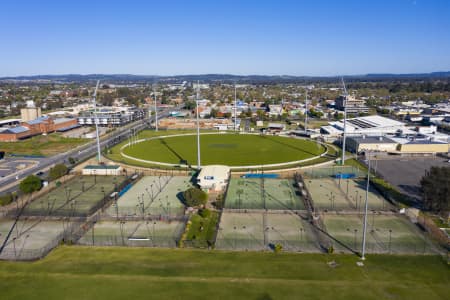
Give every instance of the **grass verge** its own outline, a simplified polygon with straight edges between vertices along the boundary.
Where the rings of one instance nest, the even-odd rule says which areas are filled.
[[[351,255],[302,254],[281,253],[201,251],[182,249],[142,249],[62,246],[41,261],[29,263],[0,262],[0,285],[2,299],[44,299],[48,300],[57,299],[187,299],[386,299],[447,299],[450,283],[449,265],[440,257],[434,256],[394,256],[370,255],[364,263],[364,267],[357,267],[358,258]]]

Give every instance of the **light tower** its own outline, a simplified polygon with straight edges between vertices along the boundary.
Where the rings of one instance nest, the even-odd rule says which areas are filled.
[[[197,160],[198,170],[200,170],[201,166],[200,147],[200,137],[199,118],[199,103],[198,105],[199,99],[199,81],[197,81],[197,86],[196,101],[196,105],[197,131]]]
[[[97,113],[96,101],[97,91],[99,86],[99,82],[100,82],[98,79],[96,86],[93,96],[94,114],[94,121],[96,129],[96,133],[97,149],[98,154],[97,159],[98,159],[98,163],[101,163],[101,153],[99,136],[98,123],[99,121]]]
[[[236,83],[234,83],[234,129],[235,133],[237,129],[237,92]]]
[[[305,135],[307,132],[308,115],[308,98],[307,89],[305,89],[305,125],[304,123]]]
[[[345,161],[345,157],[346,141],[346,128],[347,110],[347,92],[345,84],[343,77],[341,78],[344,91],[344,98],[343,102],[344,108],[344,126],[343,133],[342,152],[342,158],[341,165],[344,165]]]
[[[366,189],[365,206],[365,210],[363,222],[363,234],[362,245],[362,249],[361,260],[365,260],[366,235],[367,225],[368,202],[368,197],[370,182],[370,170],[371,166],[370,157],[370,152],[366,152],[366,157],[368,161],[368,167],[367,178]]]
[[[158,131],[158,118],[157,105],[156,90],[153,86],[154,102],[155,118],[155,131]]]

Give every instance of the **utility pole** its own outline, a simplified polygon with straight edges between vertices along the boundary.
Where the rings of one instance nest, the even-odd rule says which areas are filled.
[[[200,152],[200,137],[199,118],[199,103],[198,105],[199,99],[199,81],[197,81],[197,86],[196,101],[196,105],[197,123],[197,161],[198,169],[199,171],[201,167]]]
[[[96,86],[93,96],[94,112],[94,120],[96,128],[97,150],[98,154],[97,160],[98,159],[99,165],[101,162],[101,153],[99,136],[99,132],[98,125],[99,121],[97,113],[97,108],[96,103],[97,91],[99,86],[99,82],[100,82],[98,79]]]
[[[347,91],[345,85],[345,83],[343,77],[341,77],[344,91],[344,98],[343,102],[344,108],[344,128],[343,133],[342,152],[342,158],[341,165],[344,165],[345,161],[346,140],[346,130],[347,112]]]
[[[365,206],[365,210],[363,222],[363,235],[362,248],[362,252],[361,259],[365,261],[365,255],[366,237],[367,223],[368,203],[368,197],[370,182],[370,170],[371,166],[370,157],[370,152],[366,152],[367,156],[366,157],[368,160],[368,169],[367,178],[366,189]]]

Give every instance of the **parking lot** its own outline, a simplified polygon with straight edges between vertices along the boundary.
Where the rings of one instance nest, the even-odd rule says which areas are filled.
[[[380,175],[387,181],[397,187],[403,192],[419,201],[421,199],[420,192],[420,180],[432,166],[450,166],[447,159],[440,157],[434,157],[426,158],[422,157],[418,158],[399,158],[395,159],[377,160],[372,163],[372,166],[376,171]]]
[[[20,170],[24,170],[29,168],[38,164],[40,158],[33,158],[13,157],[9,157],[5,159],[0,161],[0,178],[3,177],[19,172]]]

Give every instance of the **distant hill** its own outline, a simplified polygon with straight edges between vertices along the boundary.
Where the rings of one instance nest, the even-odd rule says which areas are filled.
[[[219,82],[228,83],[289,83],[309,83],[315,81],[335,81],[338,76],[301,76],[279,75],[243,75],[221,74],[179,75],[169,76],[147,75],[119,74],[89,74],[85,75],[75,74],[67,74],[63,75],[39,75],[27,76],[5,77],[0,77],[0,81],[22,82],[26,81],[39,82],[72,83],[70,82],[78,83],[89,82],[99,80],[105,82],[119,84],[142,83],[155,83],[159,82],[166,83],[175,83],[185,81]],[[410,74],[390,74],[386,73],[374,74],[350,75],[346,75],[343,77],[350,81],[381,80],[388,80],[405,79],[412,80],[445,78],[450,80],[450,71]]]

